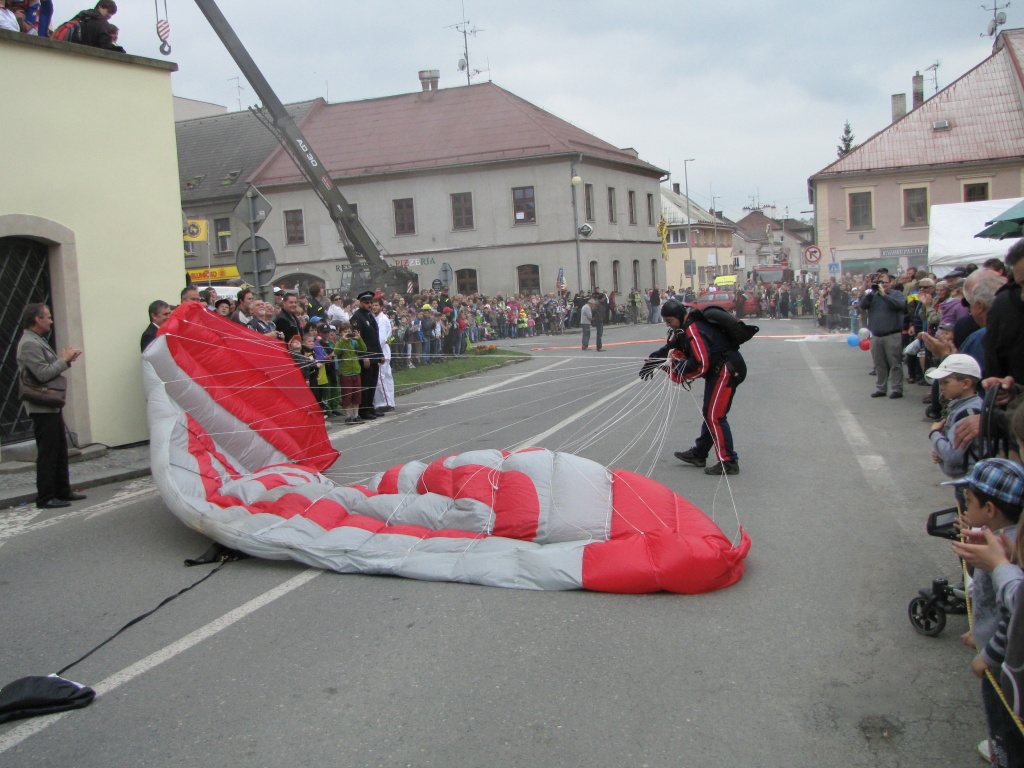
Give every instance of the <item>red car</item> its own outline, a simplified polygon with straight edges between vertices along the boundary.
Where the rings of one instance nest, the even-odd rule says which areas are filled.
[[[684,302],[685,306],[696,309],[703,309],[711,305],[716,305],[730,311],[734,309],[736,293],[729,291],[719,291],[715,292],[705,292],[699,295],[694,301]],[[758,312],[757,301],[751,293],[741,292],[744,301],[740,317],[756,316]]]

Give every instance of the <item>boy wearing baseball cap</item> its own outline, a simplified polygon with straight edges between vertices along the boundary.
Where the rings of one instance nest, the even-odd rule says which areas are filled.
[[[978,446],[973,442],[965,449],[954,449],[954,432],[957,423],[964,417],[980,413],[983,403],[976,391],[981,377],[981,368],[972,356],[961,354],[953,354],[947,356],[937,368],[929,369],[924,376],[929,383],[938,382],[940,392],[949,401],[947,417],[933,424],[928,436],[932,444],[932,459],[948,477],[959,478],[968,473],[977,460]]]
[[[973,609],[971,632],[963,634],[962,641],[979,651],[972,663],[971,672],[982,679],[982,699],[989,731],[988,749],[993,765],[1010,766],[1009,756],[1020,757],[1024,742],[1012,719],[985,674],[986,669],[998,670],[1002,654],[999,641],[993,641],[1005,616],[999,602],[1007,603],[1002,593],[1006,590],[1015,590],[1021,578],[1020,568],[1007,562],[999,565],[989,572],[980,567],[975,568],[969,589]],[[944,483],[964,490],[965,500],[960,519],[961,530],[972,528],[1003,533],[1012,546],[1024,502],[1024,467],[1008,459],[997,458],[978,461],[966,477]],[[959,543],[953,543],[953,550],[964,557],[969,554]]]

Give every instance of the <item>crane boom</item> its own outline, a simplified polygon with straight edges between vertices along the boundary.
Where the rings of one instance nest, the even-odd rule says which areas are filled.
[[[375,242],[360,222],[356,213],[332,181],[328,170],[321,162],[216,4],[213,0],[195,0],[197,5],[261,101],[262,108],[253,108],[254,114],[273,132],[326,207],[330,217],[337,227],[346,253],[353,268],[364,267],[368,272],[372,284],[405,292],[407,282],[415,277],[405,270],[389,266],[384,260]]]

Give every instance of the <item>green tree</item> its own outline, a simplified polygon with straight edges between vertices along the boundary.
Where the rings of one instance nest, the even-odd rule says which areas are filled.
[[[837,147],[837,157],[841,159],[855,148],[854,141],[855,137],[852,131],[849,121],[847,120],[844,126],[844,130],[840,140],[841,142]]]

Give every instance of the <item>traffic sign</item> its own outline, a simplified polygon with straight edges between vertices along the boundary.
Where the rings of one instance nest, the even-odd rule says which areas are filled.
[[[804,258],[809,263],[815,263],[819,262],[822,256],[822,251],[818,246],[810,245],[804,250]]]
[[[841,265],[838,263],[830,263],[828,266],[828,270],[830,275],[836,275],[840,274],[840,269]]]
[[[268,241],[258,235],[255,240],[256,244],[255,253],[252,247],[252,238],[248,238],[241,243],[236,254],[236,262],[240,273],[247,278],[252,280],[256,285],[261,287],[270,281],[276,269],[275,255],[272,247]]]

